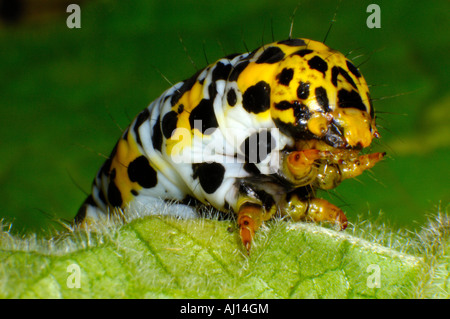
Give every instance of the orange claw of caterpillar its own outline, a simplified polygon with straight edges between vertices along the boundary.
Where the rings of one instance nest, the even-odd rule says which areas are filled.
[[[386,154],[384,151],[365,155],[360,155],[357,159],[344,164],[338,164],[342,175],[342,180],[352,178],[361,175],[365,170],[370,169],[375,166],[378,162],[382,160]]]
[[[262,222],[261,217],[261,207],[254,205],[243,205],[239,211],[238,216],[238,222],[240,233],[240,237],[242,242],[248,253],[250,252],[251,244],[256,231],[260,227]]]
[[[241,223],[239,223],[240,227],[240,237],[243,245],[246,249],[248,253],[249,252],[251,247],[251,243],[255,233],[255,230],[250,226],[246,226],[250,224],[249,219],[248,217],[241,219]]]
[[[314,149],[309,149],[307,150],[299,151],[295,151],[289,154],[287,161],[287,165],[290,172],[295,176],[303,176],[307,175],[311,168],[315,160],[321,158],[320,150]]]
[[[317,198],[313,198],[310,202],[308,210],[308,215],[313,221],[318,222],[327,221],[339,225],[340,230],[345,230],[348,224],[348,221],[343,211],[336,206],[323,199]]]
[[[252,241],[255,234],[256,229],[254,220],[249,216],[247,215],[241,215],[238,217],[239,233],[242,243],[247,251],[248,252],[250,252],[250,249],[252,245]]]

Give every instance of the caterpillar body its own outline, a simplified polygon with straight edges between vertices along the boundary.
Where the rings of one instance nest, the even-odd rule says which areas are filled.
[[[341,53],[320,42],[301,38],[295,38],[268,44],[248,53],[231,55],[221,59],[201,70],[190,78],[171,87],[140,113],[123,133],[109,157],[100,169],[94,180],[91,193],[82,205],[74,221],[78,224],[112,214],[127,214],[128,209],[138,209],[159,200],[170,200],[185,204],[189,198],[223,211],[236,213],[243,246],[249,251],[254,233],[263,222],[277,214],[290,216],[294,220],[328,221],[339,225],[342,230],[347,226],[347,219],[342,210],[325,200],[315,197],[317,189],[332,189],[345,179],[352,178],[372,167],[384,157],[385,153],[360,155],[360,151],[371,144],[372,140],[379,137],[375,124],[374,111],[366,81],[357,68]]]

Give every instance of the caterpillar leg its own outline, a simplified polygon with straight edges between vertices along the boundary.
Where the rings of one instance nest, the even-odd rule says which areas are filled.
[[[297,187],[302,186],[309,184],[316,178],[317,174],[317,168],[314,164],[316,160],[320,159],[322,155],[320,151],[315,149],[306,149],[308,150],[297,151],[285,154],[283,158],[282,168],[283,176],[287,179]]]
[[[326,190],[332,189],[338,186],[343,180],[353,178],[361,175],[364,171],[369,169],[382,160],[386,153],[376,153],[358,156],[359,155],[351,156],[343,156],[337,153],[330,153],[326,152],[325,157],[328,157],[327,160],[318,161],[318,170],[315,181],[312,183],[316,187]]]
[[[323,199],[318,198],[310,199],[307,215],[307,220],[308,218],[316,222],[320,222],[325,221],[333,223],[339,226],[341,231],[347,227],[348,223],[347,219],[344,213],[336,206]]]
[[[242,243],[249,253],[252,241],[255,233],[257,229],[261,226],[262,222],[261,217],[263,208],[260,205],[247,203],[241,207],[238,213],[238,221],[240,236]]]
[[[300,196],[294,192],[288,195],[288,198],[285,204],[284,214],[288,215],[295,221],[304,220],[308,220],[316,222],[329,222],[339,226],[340,230],[343,230],[347,227],[348,223],[347,219],[344,213],[336,206],[323,199],[317,198],[309,198],[304,196]]]
[[[343,150],[327,151],[321,151],[314,149],[306,149],[308,150],[296,151],[287,154],[283,159],[283,172],[287,179],[297,186],[303,186],[311,183],[318,188],[327,190],[334,188],[340,184],[343,180],[353,178],[360,175],[366,170],[370,169],[383,159],[386,153],[376,153],[363,155],[359,155],[354,151]]]
[[[383,159],[386,154],[385,152],[380,152],[364,155],[357,157],[357,159],[348,161],[342,164],[338,164],[342,175],[342,180],[352,178],[361,175],[365,170],[370,169],[376,164]]]
[[[241,200],[242,204],[239,206],[238,215],[238,222],[241,240],[243,245],[246,249],[249,254],[252,242],[256,231],[257,231],[264,221],[268,220],[275,214],[276,210],[276,206],[274,205],[267,211],[262,204],[256,203],[253,201],[249,201]]]

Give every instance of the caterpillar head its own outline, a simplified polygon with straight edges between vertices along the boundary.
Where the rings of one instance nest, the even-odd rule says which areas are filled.
[[[272,119],[283,133],[293,137],[297,140],[313,139],[322,141],[335,148],[353,148],[357,149],[369,146],[373,138],[379,136],[375,127],[374,112],[366,82],[360,72],[343,54],[328,47],[322,43],[306,39],[293,39],[276,43],[286,55],[278,62],[271,88],[271,101],[270,110]]]

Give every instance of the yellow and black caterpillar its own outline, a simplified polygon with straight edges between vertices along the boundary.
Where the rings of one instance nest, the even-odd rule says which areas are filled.
[[[342,54],[317,41],[297,38],[268,44],[248,53],[227,56],[208,66],[188,79],[171,87],[139,114],[125,131],[94,180],[91,194],[82,205],[75,219],[76,224],[112,214],[127,214],[128,209],[142,207],[164,199],[184,203],[191,198],[222,211],[232,211],[236,214],[243,244],[249,250],[255,232],[262,223],[276,214],[291,216],[295,220],[327,221],[339,224],[342,230],[347,226],[347,219],[340,209],[327,201],[315,197],[315,189],[334,189],[342,180],[355,177],[381,160],[385,153],[359,155],[360,150],[370,145],[373,138],[379,137],[375,124],[374,111],[366,82],[357,68]]]

